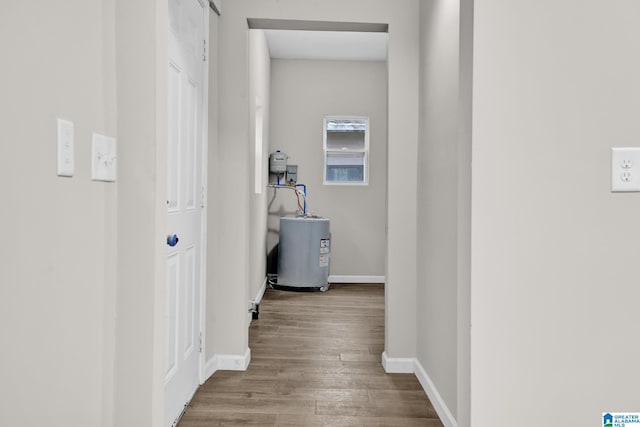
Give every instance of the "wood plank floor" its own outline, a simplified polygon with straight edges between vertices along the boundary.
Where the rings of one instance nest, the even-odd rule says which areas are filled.
[[[364,426],[391,426],[396,427],[419,426],[443,426],[415,376],[411,374],[385,374],[380,360],[384,347],[384,289],[382,285],[362,285],[332,285],[328,292],[302,293],[268,289],[260,306],[260,318],[252,322],[250,329],[251,364],[246,372],[218,371],[199,389],[178,427],[231,426]]]

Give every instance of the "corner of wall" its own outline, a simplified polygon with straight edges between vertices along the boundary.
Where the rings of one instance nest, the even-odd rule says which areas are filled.
[[[387,206],[387,234],[385,306],[385,351],[389,354],[416,357],[416,301],[417,264],[416,249],[418,169],[417,161],[419,137],[419,28],[419,2],[414,2],[415,9],[410,11],[400,25],[390,26],[388,68],[388,131]]]
[[[415,363],[415,374],[417,378],[432,404],[440,419],[445,427],[458,427],[458,422],[452,413],[435,385],[420,362],[416,358]]]
[[[394,358],[388,357],[386,351],[382,353],[382,365],[386,373],[415,373],[415,358]]]
[[[233,355],[235,354],[215,354],[205,363],[204,370],[204,376],[201,380],[201,385],[214,375],[214,373],[220,370],[227,371],[245,371],[249,366],[251,359],[251,353],[250,348],[247,348],[243,354]]]
[[[386,373],[396,373],[415,374],[418,380],[429,399],[435,410],[445,427],[457,427],[458,423],[449,408],[446,402],[442,397],[438,389],[422,365],[417,358],[391,358],[387,356],[386,352],[382,353],[382,364]]]

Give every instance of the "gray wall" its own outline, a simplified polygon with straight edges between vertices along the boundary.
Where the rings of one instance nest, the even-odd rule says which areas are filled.
[[[25,2],[13,2],[5,7],[0,18],[0,51],[4,52],[1,79],[0,120],[3,136],[0,153],[5,165],[1,168],[3,241],[0,251],[2,274],[0,290],[0,327],[3,345],[0,361],[2,373],[0,425],[66,425],[65,416],[74,417],[79,424],[100,425],[102,420],[103,394],[107,375],[113,373],[113,355],[103,349],[103,342],[113,337],[113,275],[105,277],[105,269],[113,266],[113,258],[106,253],[104,242],[113,239],[107,233],[108,213],[115,200],[111,184],[91,182],[90,149],[91,131],[115,135],[113,100],[104,90],[113,90],[113,67],[105,34],[111,21],[102,17],[102,1],[76,1],[63,5],[41,5]],[[56,178],[56,121],[58,117],[73,121],[75,126],[75,175],[71,178]],[[70,408],[69,401],[77,402],[79,408]]]
[[[639,359],[638,326],[640,227],[640,193],[616,194],[610,193],[610,147],[640,145],[638,112],[640,63],[638,52],[640,4],[635,0],[566,2],[545,2],[489,0],[475,3],[474,36],[472,250],[472,426],[495,425],[497,418],[527,427],[545,425],[550,420],[559,425],[600,425],[602,411],[638,410]]]
[[[249,97],[250,105],[250,166],[252,180],[249,185],[251,194],[250,207],[252,213],[250,228],[250,248],[251,254],[250,259],[249,298],[256,298],[266,278],[267,234],[267,214],[268,192],[266,187],[268,180],[268,160],[270,125],[270,76],[271,62],[269,49],[263,30],[250,30],[250,93]],[[258,114],[262,114],[262,140],[259,148],[255,139]],[[256,178],[257,174],[261,185],[256,189]]]
[[[459,55],[458,118],[459,118],[457,164],[458,164],[457,187],[458,200],[457,205],[457,219],[458,223],[457,236],[457,364],[457,404],[456,419],[458,427],[468,427],[472,424],[470,420],[471,402],[471,243],[472,149],[472,95],[473,73],[473,18],[474,0],[460,0],[459,32],[460,36]]]
[[[164,281],[163,244],[163,178],[166,140],[163,136],[166,120],[158,117],[166,108],[166,6],[154,1],[76,0],[52,3],[8,2],[0,16],[0,49],[3,53],[0,119],[4,137],[0,153],[6,161],[0,173],[2,179],[4,240],[0,254],[3,279],[0,288],[0,327],[3,339],[0,420],[1,425],[82,425],[101,426],[124,425],[150,426],[162,416],[162,377],[163,285]],[[115,184],[91,181],[91,135],[94,131],[118,138],[118,180]],[[75,123],[75,175],[71,178],[56,177],[56,120],[59,116]]]
[[[249,111],[254,102],[249,103],[249,86],[248,51],[249,43],[247,21],[239,2],[223,2],[224,17],[219,20],[217,28],[212,30],[222,42],[217,44],[218,62],[214,67],[218,80],[209,95],[210,109],[216,109],[219,113],[216,119],[217,132],[211,131],[210,138],[208,189],[209,204],[207,282],[207,299],[213,304],[207,307],[207,357],[209,361],[214,354],[224,354],[239,357],[245,354],[248,349],[248,335],[247,304],[249,300],[250,253],[250,193],[251,187]]]
[[[3,56],[0,83],[0,127],[3,131],[0,155],[5,162],[1,169],[3,242],[0,248],[2,275],[0,290],[0,325],[3,347],[0,357],[2,380],[0,387],[0,425],[68,425],[70,418],[78,425],[102,425],[103,415],[112,405],[113,348],[114,312],[114,254],[108,250],[113,247],[114,184],[91,182],[90,143],[92,131],[115,136],[114,76],[112,26],[114,17],[103,15],[103,0],[42,4],[14,2],[4,5],[0,20],[0,50]],[[75,175],[71,178],[56,177],[56,121],[58,117],[73,121],[75,128]]]
[[[459,6],[456,2],[434,1],[421,3],[421,125],[418,167],[418,281],[417,289],[418,359],[426,370],[451,411],[455,416],[457,405],[456,381],[457,363],[456,356],[457,348],[457,294],[458,160],[458,34]]]
[[[429,376],[460,427],[470,426],[470,308],[471,132],[472,23],[473,3],[465,0],[460,2],[436,1],[421,3],[420,140],[418,160],[418,216],[417,359]]]
[[[206,281],[205,346],[205,361],[214,358],[215,343],[220,341],[219,336],[224,333],[220,320],[220,316],[225,307],[225,301],[220,297],[222,284],[218,282],[215,272],[222,267],[220,263],[224,253],[222,245],[217,236],[217,226],[222,223],[220,204],[220,187],[211,183],[219,183],[223,179],[218,164],[220,154],[218,130],[219,126],[219,88],[218,79],[219,21],[219,17],[211,11],[209,30],[209,52],[210,56],[209,67],[208,146],[207,150],[208,162],[207,178],[208,182],[207,193],[207,257],[206,268],[207,274]]]
[[[270,153],[279,148],[290,156],[289,164],[298,164],[298,181],[307,185],[309,211],[331,219],[332,247],[330,275],[384,276],[386,208],[387,79],[386,62],[285,60],[272,60],[271,87],[272,92],[271,141]],[[369,185],[347,186],[323,185],[323,118],[328,115],[368,116],[370,121]],[[296,212],[297,204],[293,191],[269,189],[269,249],[278,242],[279,216]]]
[[[117,261],[116,359],[115,370],[115,425],[159,425],[164,415],[165,327],[166,242],[166,209],[168,90],[168,12],[167,3],[162,0],[115,0],[115,30],[118,138],[118,186],[116,247]]]

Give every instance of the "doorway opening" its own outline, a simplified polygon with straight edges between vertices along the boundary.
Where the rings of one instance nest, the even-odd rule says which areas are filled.
[[[250,135],[262,135],[262,141],[252,144],[250,156],[253,161],[253,182],[262,186],[263,192],[251,195],[251,210],[258,213],[251,229],[252,266],[265,264],[264,270],[255,272],[248,295],[253,303],[259,302],[265,290],[257,285],[265,273],[275,273],[280,217],[295,216],[299,208],[297,200],[291,193],[269,188],[270,178],[268,171],[269,154],[279,150],[286,153],[289,163],[295,165],[297,182],[306,185],[305,212],[331,220],[332,245],[329,283],[385,283],[387,154],[387,56],[388,28],[387,24],[248,19],[250,59],[250,99],[260,103],[249,107],[260,114],[252,117]],[[368,165],[369,175],[365,185],[327,185],[325,178],[325,153],[323,146],[326,117],[366,117],[369,125]],[[342,156],[333,155],[332,159],[344,160]]]

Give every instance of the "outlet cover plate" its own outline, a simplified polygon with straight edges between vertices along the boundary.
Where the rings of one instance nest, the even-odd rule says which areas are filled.
[[[640,147],[615,147],[611,149],[611,192],[640,192]]]
[[[95,133],[93,133],[92,142],[92,179],[98,181],[103,181],[112,182],[116,180],[117,170],[117,163],[116,142],[115,138],[110,137]]]

